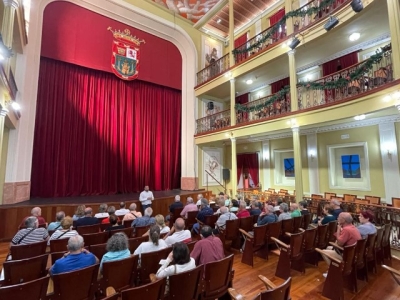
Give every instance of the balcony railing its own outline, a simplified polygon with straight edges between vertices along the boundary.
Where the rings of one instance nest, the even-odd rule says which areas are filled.
[[[8,78],[9,84],[9,86],[10,96],[12,100],[15,100],[16,98],[17,90],[18,92],[17,86],[16,84],[14,75],[10,67],[9,76],[9,80]]]
[[[313,25],[322,19],[324,19],[336,11],[340,9],[350,1],[348,0],[335,0],[333,4],[329,6],[318,12],[300,17],[293,17],[293,31],[295,34]],[[318,7],[321,1],[319,0],[313,0],[299,8],[303,11],[307,11],[311,8]]]
[[[212,131],[221,129],[230,126],[230,109],[229,109],[201,118],[197,120],[196,121],[196,134],[198,134]]]
[[[286,26],[281,26],[278,31],[273,34],[270,33],[273,27],[272,26],[250,39],[245,43],[236,48],[235,49],[235,64],[237,64],[265,49],[275,44],[280,42],[282,39],[286,37]],[[269,39],[265,37],[270,36]],[[264,41],[261,44],[260,41]]]
[[[197,74],[197,85],[199,85],[206,82],[219,75],[225,72],[230,68],[229,57],[229,53],[219,59],[210,63],[210,65],[203,69],[199,72]]]
[[[392,56],[390,50],[383,54],[382,58],[379,62],[372,65],[372,69],[365,71],[362,77],[352,81],[347,85],[338,88],[328,89],[310,89],[305,86],[298,86],[298,96],[299,110],[306,109],[342,100],[362,94],[374,89],[389,82],[393,81]],[[337,81],[343,78],[349,78],[352,73],[357,72],[365,67],[365,61],[352,66],[329,75],[315,81],[314,82],[323,84]]]
[[[264,120],[280,115],[282,115],[291,111],[290,102],[290,93],[286,93],[286,95],[274,101],[268,105],[264,107],[264,103],[268,102],[275,94],[270,95],[247,103],[242,105],[247,108],[248,108],[249,112],[245,111],[236,111],[236,123],[241,124],[260,120]],[[258,109],[257,107],[262,107]]]

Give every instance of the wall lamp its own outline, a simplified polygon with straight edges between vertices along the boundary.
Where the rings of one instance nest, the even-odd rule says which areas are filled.
[[[358,13],[362,11],[363,9],[363,5],[361,0],[352,0],[351,4],[350,4],[354,12]]]
[[[330,17],[327,22],[324,26],[324,29],[327,31],[329,31],[335,27],[339,22],[339,20],[334,16],[330,16]]]
[[[296,37],[294,37],[290,43],[288,45],[292,50],[296,48],[300,43],[300,40]]]

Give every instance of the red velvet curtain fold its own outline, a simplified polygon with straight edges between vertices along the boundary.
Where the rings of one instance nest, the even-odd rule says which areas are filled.
[[[139,191],[147,184],[154,190],[166,190],[180,187],[181,91],[137,80],[128,82],[119,79],[111,73],[98,71],[42,57],[40,68],[31,180],[31,196],[36,197],[52,197],[123,193]]]
[[[277,93],[280,90],[284,87],[288,85],[290,85],[290,81],[289,77],[282,79],[278,81],[271,83],[271,94]]]
[[[238,96],[235,98],[235,103],[244,104],[249,102],[249,93],[245,93],[245,94]]]
[[[247,42],[247,32],[245,33],[236,39],[234,41],[234,48],[237,48],[241,46]],[[237,63],[247,58],[247,52],[243,52],[245,53],[236,54],[236,58],[235,58]],[[241,48],[242,51],[245,48]]]
[[[356,51],[333,60],[327,62],[322,65],[323,72],[323,76],[326,76],[336,72],[342,69],[344,69],[358,63],[358,52]]]
[[[237,182],[239,182],[241,174],[246,175],[247,173],[250,174],[252,181],[253,179],[254,187],[258,186],[259,180],[259,166],[258,153],[247,153],[245,154],[238,154],[237,157]],[[249,184],[250,186],[250,181]]]

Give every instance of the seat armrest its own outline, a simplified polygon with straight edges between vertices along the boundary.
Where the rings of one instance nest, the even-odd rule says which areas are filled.
[[[267,289],[275,289],[276,287],[276,285],[267,278],[266,277],[262,275],[258,275],[258,278],[263,282]]]
[[[400,261],[400,257],[393,255],[392,254],[392,258],[393,258]]]
[[[315,248],[315,251],[319,252],[320,254],[325,256],[329,258],[332,261],[337,262],[335,263],[339,264],[343,262],[334,257],[324,252],[322,252],[324,251],[318,248]]]
[[[196,220],[200,225],[204,225],[204,223],[196,218]]]
[[[292,234],[288,232],[285,232],[285,235],[289,237],[291,237]]]
[[[284,243],[278,239],[274,237],[271,237],[271,241],[272,240],[276,243],[282,247],[289,249],[290,247],[291,246]]]
[[[251,239],[255,238],[252,236],[244,230],[240,228],[239,227],[239,231],[248,238]]]
[[[304,232],[306,231],[302,228],[297,229],[302,232]]]
[[[229,288],[228,291],[230,295],[233,300],[244,300],[247,299],[240,294],[234,289],[233,288]]]
[[[386,265],[382,265],[382,267],[394,274],[398,276],[400,276],[400,271],[397,270],[393,268]]]
[[[337,243],[333,242],[329,242],[330,245],[342,251],[344,251],[344,248],[338,245]]]
[[[116,293],[115,289],[111,286],[109,287],[107,287],[106,290],[106,294],[107,298],[108,296],[112,296],[112,295],[116,294]]]

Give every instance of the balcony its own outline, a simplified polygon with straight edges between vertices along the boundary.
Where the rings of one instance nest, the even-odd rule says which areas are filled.
[[[217,77],[227,71],[230,67],[229,58],[229,54],[227,54],[215,61],[211,61],[209,66],[208,66],[197,73],[197,85],[200,85],[205,83]]]
[[[274,94],[240,105],[237,104],[235,108],[236,122],[238,126],[246,125],[280,118],[286,115],[300,114],[305,111],[315,110],[330,106],[348,102],[383,89],[393,81],[392,56],[390,45],[384,47],[382,52],[376,54],[366,60],[345,69],[341,70],[312,82],[300,83],[297,85],[298,107],[298,111],[292,111],[291,107],[290,90],[289,86]],[[203,134],[222,130],[230,127],[230,109],[197,120],[197,130],[196,134]]]

